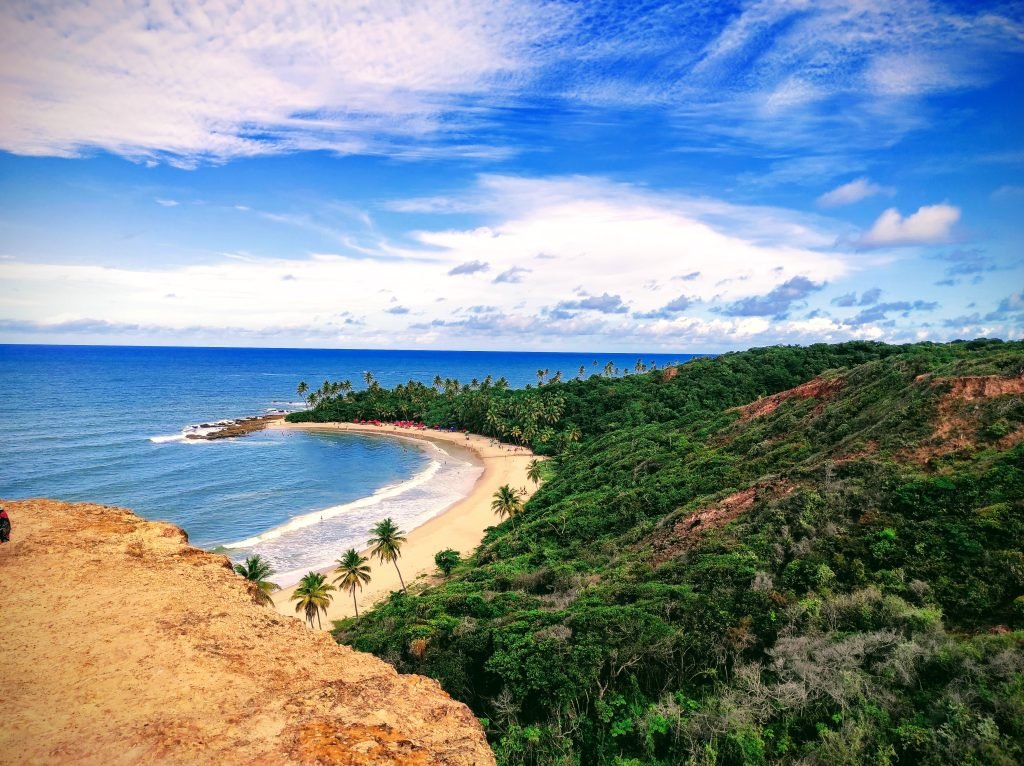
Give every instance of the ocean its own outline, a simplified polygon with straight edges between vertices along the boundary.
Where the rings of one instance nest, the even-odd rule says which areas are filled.
[[[266,430],[242,438],[206,441],[184,439],[188,429],[221,420],[303,407],[294,390],[301,379],[314,389],[324,380],[351,380],[358,389],[367,370],[387,387],[413,379],[429,384],[436,375],[461,381],[506,376],[514,388],[535,382],[538,368],[573,376],[582,364],[592,374],[609,362],[632,369],[637,354],[553,353],[0,345],[0,380],[5,416],[0,448],[0,498],[46,497],[128,507],[145,518],[170,521],[186,529],[194,545],[224,551],[235,561],[257,551],[272,561],[279,584],[291,584],[308,570],[328,567],[349,547],[363,547],[372,524],[389,515],[406,530],[417,527],[468,493],[482,469],[461,455],[447,453],[431,444],[351,434]],[[691,355],[642,354],[644,362],[686,361]]]

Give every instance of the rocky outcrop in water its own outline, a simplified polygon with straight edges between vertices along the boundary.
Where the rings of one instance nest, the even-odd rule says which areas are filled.
[[[243,436],[262,430],[274,421],[283,420],[284,414],[276,414],[248,417],[233,421],[213,431],[206,433],[186,433],[186,439],[213,440]],[[202,424],[198,427],[205,429],[216,427],[218,424]]]

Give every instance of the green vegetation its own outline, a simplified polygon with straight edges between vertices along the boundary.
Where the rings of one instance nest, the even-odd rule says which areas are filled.
[[[530,461],[527,467],[527,478],[534,483],[536,487],[540,482],[543,477],[543,474],[540,461],[536,459]]]
[[[507,484],[502,486],[494,493],[491,505],[491,509],[495,512],[500,519],[508,518],[513,519],[523,511],[523,503],[520,491],[512,488]]]
[[[320,616],[321,611],[326,614],[327,607],[333,599],[331,593],[337,589],[333,586],[326,583],[325,575],[317,572],[308,572],[300,581],[290,599],[297,601],[294,612],[303,612],[308,625],[312,628],[314,616],[317,621],[318,627],[322,627]]]
[[[354,549],[350,548],[337,562],[338,566],[335,571],[339,575],[333,582],[338,585],[339,589],[349,591],[352,597],[355,617],[359,616],[356,598],[356,588],[360,590],[371,581],[370,568],[367,563],[368,559],[362,556]]]
[[[267,579],[275,573],[268,561],[258,554],[254,554],[246,559],[244,563],[236,563],[233,568],[235,572],[256,585],[255,597],[261,604],[273,606],[274,602],[269,594],[281,588]]]
[[[460,563],[461,559],[459,552],[450,548],[437,552],[434,557],[435,565],[446,577],[450,576],[455,567]]]
[[[479,549],[444,582],[414,595],[398,593],[359,620],[338,622],[337,639],[386,659],[402,671],[429,674],[482,718],[500,764],[667,766],[671,764],[1013,764],[1024,762],[1024,391],[1024,344],[980,341],[895,347],[871,343],[759,349],[619,378],[593,376],[515,392],[498,386],[371,389],[322,402],[299,419],[384,417],[379,408],[409,408],[396,416],[518,439],[555,458],[544,462],[545,482],[519,515],[489,530]]]
[[[367,543],[371,548],[371,555],[375,556],[382,563],[388,562],[393,563],[398,574],[403,593],[407,590],[398,565],[398,559],[401,554],[401,547],[407,541],[403,531],[398,528],[390,518],[385,518],[371,530],[372,537]]]

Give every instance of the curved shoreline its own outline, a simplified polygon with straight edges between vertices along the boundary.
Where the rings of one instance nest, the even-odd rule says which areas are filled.
[[[526,478],[527,464],[536,457],[524,447],[518,452],[510,452],[508,445],[490,446],[490,437],[438,431],[411,431],[390,426],[378,426],[347,423],[292,423],[278,421],[268,425],[273,428],[355,433],[435,442],[457,450],[468,450],[485,469],[468,495],[418,527],[407,532],[408,540],[403,549],[399,564],[407,586],[421,576],[435,572],[434,553],[447,548],[454,548],[466,557],[479,545],[487,528],[497,524],[498,520],[490,508],[493,493],[504,484],[527,489],[527,499],[536,488]],[[361,592],[357,591],[357,601],[361,612],[401,587],[394,565],[381,566],[380,562],[370,559],[372,581]],[[329,630],[332,621],[355,615],[351,597],[347,592],[337,592],[327,612],[324,627]],[[273,593],[276,609],[282,614],[295,616],[294,603],[289,599],[297,586],[293,585]],[[333,568],[321,571],[328,575],[328,581],[333,580]],[[339,559],[344,551],[338,550]]]

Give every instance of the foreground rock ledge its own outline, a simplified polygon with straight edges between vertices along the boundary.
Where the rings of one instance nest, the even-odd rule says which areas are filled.
[[[467,707],[450,699],[434,680],[400,674],[374,657],[335,644],[326,633],[308,631],[301,622],[255,604],[246,583],[230,571],[227,559],[188,546],[185,534],[173,525],[143,521],[128,511],[95,505],[34,500],[5,503],[14,524],[12,543],[0,547],[0,634],[2,641],[0,760],[6,764],[125,764],[152,763],[227,764],[468,765],[495,763],[480,726]]]

